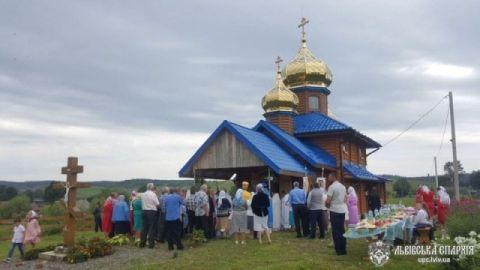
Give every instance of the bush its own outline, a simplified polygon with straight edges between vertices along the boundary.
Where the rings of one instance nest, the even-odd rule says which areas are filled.
[[[108,240],[107,239],[107,243],[112,245],[119,246],[126,245],[130,243],[130,238],[128,236],[120,234],[121,235],[117,235],[112,238]]]
[[[206,241],[205,235],[203,230],[195,229],[192,233],[191,240],[195,243],[193,244],[198,244]]]
[[[448,236],[443,236],[433,245],[456,246],[474,246],[474,255],[468,255],[462,254],[457,256],[452,255],[448,256],[450,259],[450,263],[444,265],[444,269],[454,270],[470,270],[479,269],[480,263],[480,235],[475,232],[476,231],[471,231],[466,237],[460,236],[455,237],[453,240]]]
[[[10,200],[0,205],[0,218],[4,219],[8,219],[16,217],[22,218],[25,217],[26,213],[31,209],[31,204],[29,198],[25,196],[21,195],[17,196]]]
[[[411,189],[411,185],[410,184],[405,178],[402,178],[396,181],[395,182],[393,186],[393,190],[396,192],[397,196],[402,197],[408,195]]]
[[[65,210],[65,208],[62,202],[58,201],[55,202],[47,206],[42,207],[41,211],[43,216],[60,216],[64,214]]]
[[[457,202],[458,201],[453,201],[448,211],[446,222],[446,227],[448,234],[452,237],[463,236],[468,235],[470,231],[480,232],[480,200],[475,200],[470,199]]]
[[[106,241],[98,237],[95,237],[87,241],[85,238],[80,238],[76,245],[71,249],[69,251],[64,259],[68,263],[72,264],[77,263],[84,262],[91,258],[96,258],[105,256],[113,254],[113,249],[111,245]]]

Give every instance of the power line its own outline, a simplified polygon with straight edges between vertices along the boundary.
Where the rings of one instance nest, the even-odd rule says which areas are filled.
[[[444,140],[448,123],[449,117],[449,113],[450,111],[448,106],[446,116],[445,118],[443,132],[441,140],[440,145],[434,157],[438,157],[438,156],[441,151],[444,144]],[[432,162],[432,164],[430,168],[429,172],[432,172],[432,170],[434,166],[434,162]]]
[[[385,143],[383,146],[383,148],[391,143],[397,139],[401,136],[408,131],[419,122],[428,115],[437,107],[443,102],[443,100],[447,98],[449,96],[447,95],[443,97],[442,98],[439,102],[437,102],[433,107],[423,114],[416,120],[411,124],[404,130]]]
[[[447,109],[447,113],[445,119],[444,127],[442,136],[441,143],[437,152],[435,156],[439,156],[438,155],[442,149],[444,142],[444,140],[447,128],[449,117],[449,115],[450,111],[448,107]]]

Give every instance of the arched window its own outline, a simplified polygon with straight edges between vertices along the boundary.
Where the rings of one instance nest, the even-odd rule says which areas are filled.
[[[309,96],[308,99],[308,110],[311,111],[318,111],[319,109],[319,98],[316,96]]]

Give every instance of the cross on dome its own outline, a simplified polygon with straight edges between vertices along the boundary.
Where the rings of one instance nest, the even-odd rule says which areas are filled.
[[[281,67],[280,65],[283,61],[283,59],[279,56],[277,56],[277,58],[275,62],[275,63],[277,66],[277,72],[280,72]]]
[[[300,23],[297,27],[302,29],[302,41],[305,41],[305,25],[309,23],[309,20],[304,17],[303,16]]]

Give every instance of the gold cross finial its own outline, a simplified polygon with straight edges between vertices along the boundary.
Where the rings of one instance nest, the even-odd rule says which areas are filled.
[[[305,25],[309,23],[309,20],[304,17],[302,17],[300,24],[299,23],[298,28],[302,28],[302,40],[305,40]]]
[[[277,72],[280,72],[280,63],[284,61],[283,60],[280,56],[277,56],[277,58],[275,62],[275,63],[277,66]]]

